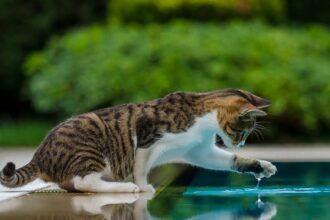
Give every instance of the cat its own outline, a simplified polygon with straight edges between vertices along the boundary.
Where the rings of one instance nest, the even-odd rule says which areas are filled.
[[[256,126],[256,118],[267,115],[262,109],[270,105],[269,101],[244,90],[234,89],[226,89],[200,93],[192,93],[178,92],[169,94],[163,98],[136,104],[125,104],[98,110],[72,117],[51,130],[41,143],[30,162],[21,168],[15,170],[15,164],[9,161],[0,174],[0,182],[5,186],[11,188],[22,186],[38,178],[56,183],[62,188],[69,191],[92,192],[155,192],[154,188],[147,180],[149,171],[154,167],[169,163],[183,163],[214,170],[224,170],[254,174],[257,178],[268,177],[276,173],[277,169],[272,163],[263,160],[249,159],[240,157],[216,146],[216,134],[220,137],[227,147],[240,147],[244,145],[246,139]]]
[[[29,196],[25,196],[13,199],[6,202],[2,202],[0,208],[0,219],[44,219],[77,220],[150,220],[175,219],[203,220],[207,219],[244,220],[269,220],[276,216],[277,212],[277,205],[269,202],[248,202],[251,200],[231,200],[230,205],[215,202],[210,206],[210,201],[220,201],[209,198],[200,203],[193,202],[197,199],[190,196],[178,199],[176,196],[170,195],[160,196],[156,199],[151,200],[151,194],[145,193],[115,193],[75,194],[71,195],[52,193],[36,193]],[[185,207],[185,213],[176,207]]]

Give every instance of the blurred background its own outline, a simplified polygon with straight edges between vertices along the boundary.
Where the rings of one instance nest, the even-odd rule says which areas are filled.
[[[0,7],[0,93],[2,105],[0,109],[0,147],[29,146],[34,147],[38,145],[49,129],[69,116],[121,103],[137,102],[160,97],[173,91],[206,91],[231,87],[245,89],[272,101],[263,138],[252,137],[248,140],[253,143],[298,143],[329,142],[330,118],[330,1],[318,0],[127,0],[32,0],[28,1],[14,0],[0,0]]]

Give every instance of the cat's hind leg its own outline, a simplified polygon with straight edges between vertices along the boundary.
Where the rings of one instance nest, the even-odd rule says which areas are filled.
[[[77,191],[88,192],[102,192],[123,193],[133,193],[138,192],[140,191],[139,187],[135,184],[131,182],[109,182],[102,179],[102,174],[100,173],[92,173],[82,177],[78,176],[74,177],[72,181],[74,189]]]
[[[112,206],[116,205],[125,204],[129,204],[133,203],[139,199],[140,198],[140,194],[134,193],[108,193],[104,194],[85,195],[73,196],[72,199],[72,204],[76,212],[85,211],[95,214],[101,214],[104,207],[108,205]]]

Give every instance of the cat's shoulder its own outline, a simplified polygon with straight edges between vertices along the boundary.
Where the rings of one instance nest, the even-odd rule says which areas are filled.
[[[175,104],[182,105],[191,105],[194,99],[194,93],[182,92],[183,91],[178,91],[176,92],[170,93],[165,96],[161,99],[163,103],[169,103],[173,105],[177,105]]]

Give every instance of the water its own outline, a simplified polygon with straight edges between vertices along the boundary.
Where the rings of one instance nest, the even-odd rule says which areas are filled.
[[[45,193],[37,193],[0,203],[0,219],[22,219],[26,220],[39,219],[140,219],[172,219],[176,220],[185,219],[195,220],[232,219],[276,219],[283,220],[292,219],[307,220],[330,219],[330,163],[281,163],[277,165],[279,171],[274,177],[262,179],[262,183],[250,175],[210,171],[199,169],[187,172],[154,198],[149,195],[125,194],[113,194]]]
[[[309,194],[316,195],[330,195],[330,187],[321,186],[317,187],[291,187],[285,186],[287,187],[259,188],[225,188],[221,187],[217,188],[206,188],[202,189],[198,188],[191,188],[182,195],[197,196],[254,196],[258,197],[265,196],[276,196],[287,195],[285,196],[292,195],[300,195],[298,194],[305,195]]]
[[[256,178],[257,182],[256,188],[259,188],[260,183],[261,179],[262,178]]]
[[[182,192],[182,196],[171,196],[170,189],[159,196],[157,201],[152,201],[150,206],[152,213],[163,214],[162,217],[166,219],[185,219],[189,218],[198,219],[297,219],[301,220],[320,219],[330,219],[330,163],[281,163],[277,165],[279,172],[271,178],[263,178],[262,182],[257,180],[253,176],[234,174],[236,173],[224,173],[199,169],[195,173],[194,177],[188,186]],[[161,206],[163,211],[159,211]]]

